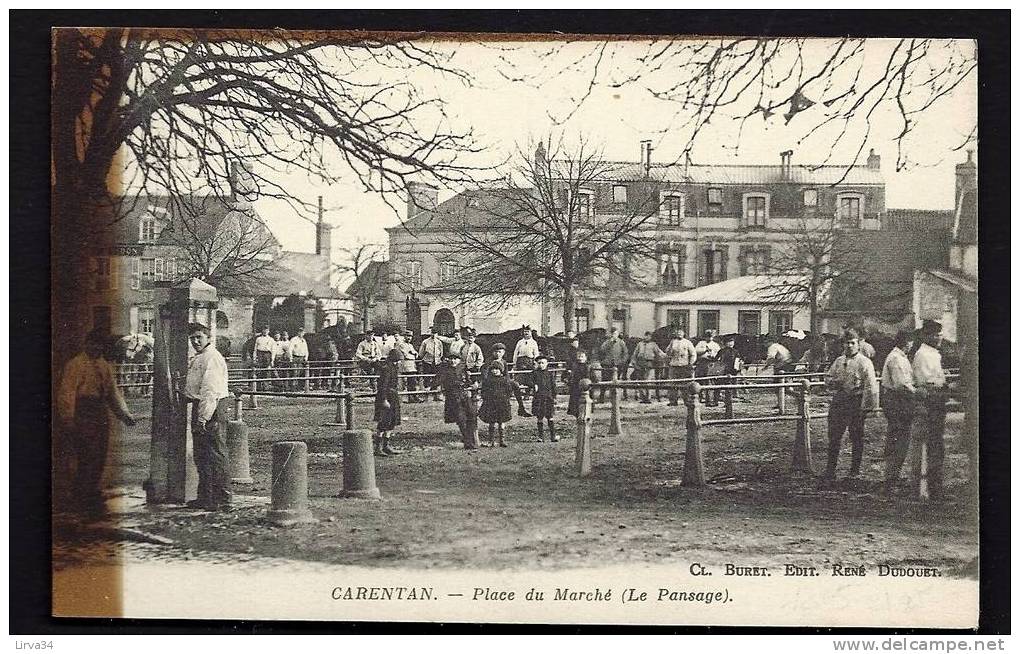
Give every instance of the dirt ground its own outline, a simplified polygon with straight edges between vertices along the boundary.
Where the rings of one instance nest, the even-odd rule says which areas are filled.
[[[904,497],[884,498],[876,492],[884,462],[879,458],[886,422],[880,417],[869,418],[863,480],[857,486],[821,491],[813,477],[789,472],[795,423],[704,428],[703,441],[709,488],[696,490],[679,486],[684,457],[683,408],[624,402],[622,436],[607,437],[608,403],[595,406],[592,476],[581,480],[574,471],[575,424],[562,403],[556,414],[561,443],[538,443],[533,419],[515,418],[508,428],[509,447],[463,451],[454,426],[442,424],[442,403],[405,404],[396,444],[404,453],[375,461],[382,500],[339,499],[342,456],[337,430],[323,425],[334,417],[330,400],[261,398],[259,411],[245,411],[250,437],[253,486],[234,489],[239,493],[268,496],[272,441],[308,440],[310,504],[319,523],[282,529],[265,523],[265,507],[248,505],[223,515],[171,508],[133,516],[139,529],[173,539],[180,551],[258,555],[342,564],[422,568],[556,568],[623,563],[691,561],[759,565],[851,563],[856,564],[900,563],[937,566],[949,575],[975,575],[978,540],[976,508],[965,481],[967,459],[960,444],[961,415],[951,415],[947,428],[947,503],[932,507]],[[110,484],[138,489],[147,475],[149,419],[123,435],[110,463]],[[758,415],[774,408],[775,396],[763,393],[753,401],[736,403],[736,415]],[[826,440],[824,420],[811,424],[815,470],[824,466]],[[356,425],[370,427],[371,405],[356,406]],[[133,399],[137,416],[148,414],[144,399]],[[848,465],[849,443],[845,443],[840,472]],[[705,409],[704,418],[721,417],[720,409]]]

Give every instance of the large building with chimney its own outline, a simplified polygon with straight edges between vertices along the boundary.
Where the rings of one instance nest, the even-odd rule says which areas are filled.
[[[874,288],[858,293],[832,312],[822,329],[831,330],[842,321],[859,320],[874,308],[889,325],[909,319],[913,269],[942,261],[946,256],[946,235],[951,212],[920,212],[887,209],[880,157],[872,151],[862,166],[795,164],[792,151],[781,153],[778,165],[711,165],[656,163],[650,142],[642,142],[640,161],[612,162],[606,174],[578,192],[587,196],[583,205],[595,217],[630,211],[641,205],[658,207],[658,214],[642,228],[642,236],[654,241],[655,256],[632,264],[636,270],[626,285],[594,282],[579,290],[572,323],[564,325],[558,299],[538,289],[523,289],[509,306],[495,313],[476,301],[465,301],[456,291],[456,235],[444,226],[444,216],[454,216],[483,230],[493,221],[485,215],[485,191],[467,191],[440,203],[436,189],[422,185],[411,185],[405,223],[389,230],[389,283],[385,301],[377,303],[376,313],[418,332],[434,325],[446,332],[466,324],[486,332],[498,332],[529,324],[546,334],[618,326],[624,334],[636,335],[671,323],[701,334],[707,329],[751,334],[809,328],[807,307],[764,301],[750,281],[766,272],[771,256],[788,245],[799,226],[837,222],[843,238],[860,240],[881,251],[875,262]]]
[[[336,269],[332,262],[332,227],[324,218],[321,206],[316,228],[316,249],[311,253],[285,251],[248,200],[233,193],[228,197],[198,196],[176,197],[145,195],[122,197],[109,233],[95,240],[106,245],[92,249],[84,289],[92,314],[91,327],[107,329],[111,334],[152,333],[158,316],[159,289],[194,275],[195,244],[231,243],[242,222],[248,220],[246,239],[260,243],[252,254],[254,274],[224,280],[218,287],[217,336],[226,336],[235,347],[246,341],[260,325],[269,324],[272,329],[291,329],[300,326],[315,332],[328,320],[331,324],[352,319],[351,301],[337,288]],[[282,319],[271,308],[292,297],[300,298],[301,309]],[[184,238],[189,239],[189,246],[181,245]],[[274,318],[281,324],[271,324]]]

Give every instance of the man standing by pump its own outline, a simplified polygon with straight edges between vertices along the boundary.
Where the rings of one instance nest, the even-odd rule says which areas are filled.
[[[196,353],[189,362],[185,386],[185,394],[191,409],[191,418],[194,458],[199,478],[197,499],[187,503],[189,507],[217,511],[229,511],[231,498],[226,437],[220,427],[219,400],[228,397],[228,375],[226,363],[223,357],[211,343],[211,332],[207,326],[193,322],[189,328],[189,340]]]

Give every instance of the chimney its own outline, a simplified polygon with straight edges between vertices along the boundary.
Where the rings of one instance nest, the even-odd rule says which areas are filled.
[[[783,180],[790,180],[792,177],[792,160],[793,150],[788,150],[780,153],[781,159],[781,176]]]
[[[956,165],[955,205],[958,211],[963,197],[969,190],[976,190],[977,181],[976,180],[977,175],[973,149],[967,149],[967,161]]]
[[[407,213],[406,218],[410,219],[422,211],[428,211],[435,210],[438,204],[438,189],[431,185],[418,182],[408,182],[407,186],[408,196]]]
[[[875,170],[880,170],[881,160],[881,156],[876,154],[873,148],[869,150],[869,154],[867,160],[867,168]]]
[[[641,140],[641,162],[644,168],[645,175],[648,176],[650,172],[651,164],[652,140]]]
[[[332,231],[332,225],[326,222],[324,218],[323,198],[320,194],[318,197],[318,220],[316,226],[316,254],[326,257],[327,261],[331,261]]]

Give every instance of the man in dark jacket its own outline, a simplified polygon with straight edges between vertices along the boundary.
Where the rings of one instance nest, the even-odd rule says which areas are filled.
[[[614,327],[610,331],[609,336],[601,345],[599,349],[599,360],[602,368],[601,379],[606,382],[611,381],[614,369],[621,380],[625,376],[629,355],[626,344],[620,337],[618,328]],[[600,388],[598,402],[605,402],[605,388]]]

